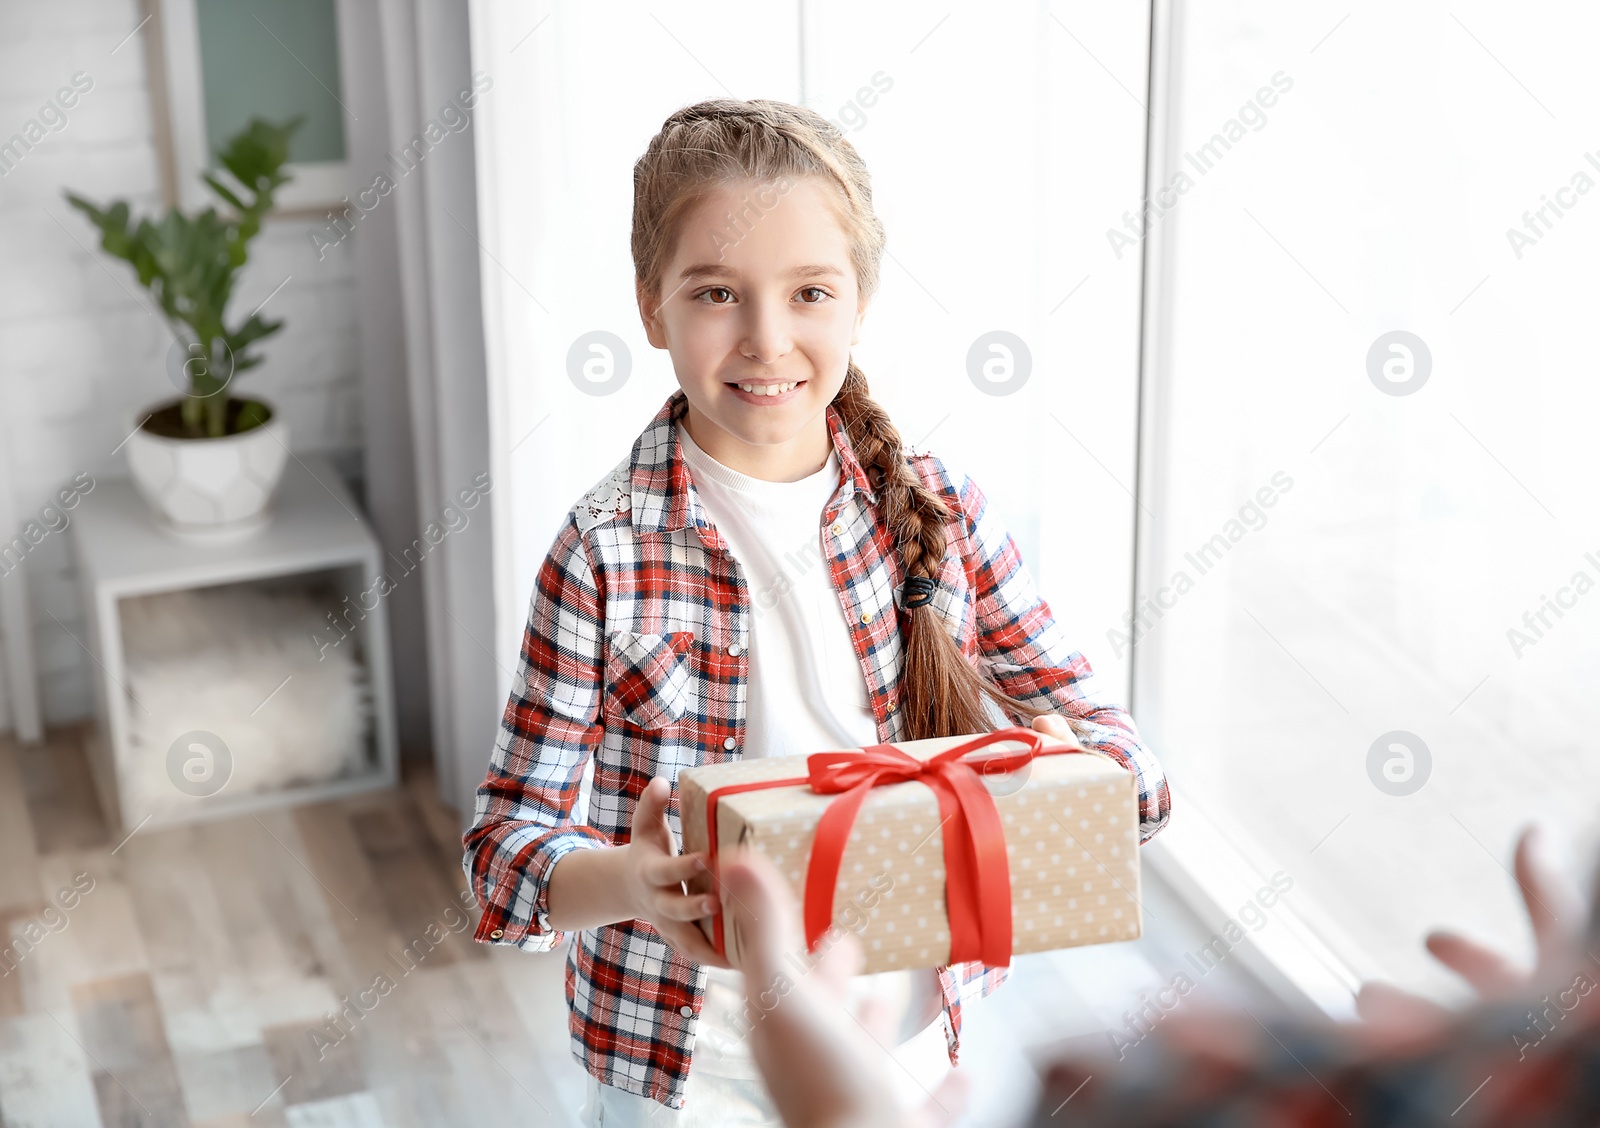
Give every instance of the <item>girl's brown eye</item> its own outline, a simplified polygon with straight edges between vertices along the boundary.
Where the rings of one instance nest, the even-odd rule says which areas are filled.
[[[721,294],[726,295],[729,300],[732,292],[723,287],[713,287],[702,293],[701,297],[707,297],[713,294]],[[711,304],[727,304],[727,299],[723,300],[713,299]]]
[[[807,287],[800,292],[803,294],[814,293],[820,296],[812,301],[807,301],[806,304],[818,304],[821,300],[827,296],[827,292],[818,287]]]

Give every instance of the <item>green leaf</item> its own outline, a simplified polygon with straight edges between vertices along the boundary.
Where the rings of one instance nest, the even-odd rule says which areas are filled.
[[[255,342],[276,332],[284,326],[282,321],[266,321],[258,315],[253,314],[244,324],[226,336],[227,343],[236,354]]]
[[[220,162],[238,182],[255,196],[255,201],[248,210],[260,212],[268,210],[273,190],[290,178],[281,172],[283,165],[287,163],[290,137],[304,122],[304,116],[300,115],[280,125],[275,125],[258,118],[252,118],[244,130],[232,138],[219,157]]]
[[[291,177],[284,171],[291,135],[304,121],[300,116],[278,125],[253,117],[246,128],[231,138],[218,159],[244,190],[238,191],[210,172],[202,180],[238,214],[224,218],[211,206],[190,216],[174,207],[158,218],[141,218],[134,225],[127,202],[118,200],[105,210],[71,191],[64,193],[69,204],[84,214],[99,231],[102,250],[129,263],[160,307],[180,341],[223,342],[233,353],[235,373],[257,366],[263,358],[249,352],[251,346],[281,329],[283,321],[268,321],[252,314],[236,327],[227,329],[227,312],[238,276],[247,263],[250,243],[259,234],[263,217],[272,209],[274,191]],[[208,400],[205,412],[208,431],[216,434],[222,418]],[[185,421],[198,425],[200,406],[192,407],[185,401]],[[196,375],[194,394],[207,392]]]
[[[221,197],[241,212],[246,211],[247,207],[235,194],[213,175],[205,172],[203,179],[208,186]]]

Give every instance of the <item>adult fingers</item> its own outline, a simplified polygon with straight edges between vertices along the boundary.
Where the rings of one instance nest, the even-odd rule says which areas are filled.
[[[928,1100],[910,1113],[907,1119],[907,1128],[944,1128],[953,1124],[966,1110],[970,1097],[970,1079],[965,1070],[953,1068],[930,1095]]]
[[[859,938],[853,931],[835,928],[831,933],[825,933],[819,941],[819,947],[827,946],[814,964],[814,970],[826,996],[836,1000],[844,1000],[848,993],[850,981],[861,973],[865,963],[865,953]]]
[[[1374,981],[1363,984],[1356,995],[1355,1005],[1358,1016],[1366,1023],[1382,1026],[1414,1028],[1426,1028],[1448,1021],[1452,1012],[1427,999],[1386,983]]]
[[[1520,833],[1514,854],[1514,871],[1535,938],[1537,953],[1537,973],[1565,966],[1572,959],[1585,916],[1582,894],[1552,856],[1547,832],[1534,824]],[[1524,989],[1531,975],[1495,949],[1456,933],[1437,930],[1425,939],[1429,951],[1486,997],[1502,997]]]
[[[741,847],[727,855],[721,866],[722,882],[731,895],[728,911],[730,925],[739,929],[740,967],[749,981],[766,982],[782,969],[781,961],[785,952],[802,950],[804,938],[797,897],[784,876],[763,854]]]
[[[860,1002],[856,1017],[866,1031],[881,1045],[887,1050],[895,1045],[900,1023],[899,1016],[888,1000],[877,997],[868,997]]]
[[[790,969],[790,957],[807,951],[799,899],[784,874],[764,855],[745,847],[728,854],[721,866],[721,881],[730,894],[727,910],[730,927],[738,929],[741,969],[750,981],[767,982]],[[840,1004],[846,999],[850,980],[860,973],[866,959],[859,939],[853,932],[835,927],[823,933],[812,956],[809,974],[820,998]]]
[[[901,1122],[891,1094],[880,1084],[874,1042],[826,993],[827,962],[840,944],[859,943],[848,931],[820,957],[822,966],[791,980],[792,967],[785,954],[803,951],[804,941],[800,907],[791,887],[774,865],[759,853],[741,849],[730,853],[722,868],[723,883],[730,893],[729,912],[739,930],[740,962],[749,1001],[764,1006],[763,985],[785,983],[781,1005],[773,1005],[751,1032],[751,1048],[778,1112],[786,1124],[889,1124]]]
[[[1570,960],[1585,917],[1582,894],[1556,861],[1548,833],[1541,826],[1535,825],[1524,830],[1519,839],[1515,853],[1514,868],[1536,941],[1539,968],[1544,969],[1564,965]]]
[[[1460,934],[1441,930],[1430,933],[1425,940],[1426,947],[1437,959],[1459,975],[1484,997],[1498,997],[1514,993],[1522,988],[1528,979],[1528,973],[1496,950]]]
[[[1365,1024],[1363,1041],[1374,1052],[1380,1054],[1409,1052],[1412,1048],[1431,1042],[1456,1019],[1453,1012],[1429,1000],[1388,984],[1375,982],[1363,985],[1356,997],[1357,1014]]]

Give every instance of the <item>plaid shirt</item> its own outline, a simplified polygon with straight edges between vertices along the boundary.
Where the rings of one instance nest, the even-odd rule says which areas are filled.
[[[463,835],[464,868],[483,911],[474,939],[546,952],[565,939],[547,920],[551,866],[570,851],[627,843],[637,797],[653,777],[742,755],[752,600],[738,564],[702,508],[679,446],[673,415],[682,390],[669,397],[621,463],[572,508],[536,578],[519,666],[471,826]],[[1089,662],[1071,649],[1024,568],[1016,546],[970,478],[953,477],[936,455],[908,454],[916,473],[954,507],[934,604],[970,661],[1007,693],[1077,718],[1083,742],[1126,764],[1139,780],[1142,841],[1166,823],[1170,804],[1164,775],[1123,709],[1096,697]],[[580,932],[569,954],[565,979],[573,1053],[599,1081],[681,1108],[707,973],[674,951],[647,921],[631,920]],[[833,585],[841,594],[881,742],[898,740],[897,693],[903,634],[895,594],[903,577],[870,480],[854,456],[842,420],[830,404],[825,416],[841,466],[841,484],[821,514],[820,535]],[[990,994],[1010,973],[972,961],[939,970],[950,1059],[956,1062],[963,1002]],[[593,758],[593,780],[585,820],[573,817],[584,769]],[[675,785],[666,818],[682,841]]]

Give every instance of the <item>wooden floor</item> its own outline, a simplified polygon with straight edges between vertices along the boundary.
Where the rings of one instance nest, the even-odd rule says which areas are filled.
[[[0,1031],[0,1119],[7,1125],[377,1126],[483,1123],[569,1124],[582,1097],[583,1074],[567,1051],[561,959],[496,949],[470,940],[478,916],[464,907],[457,817],[437,801],[429,776],[410,773],[402,787],[343,800],[112,839],[98,811],[81,746],[82,728],[56,730],[43,746],[21,747],[0,738],[0,936],[13,959],[1,958]],[[75,881],[83,893],[69,912],[59,906]],[[35,948],[16,951],[32,920]]]
[[[99,813],[85,764],[82,726],[54,731],[43,745],[23,748],[0,736],[0,1121],[15,1128],[51,1125],[370,1128],[476,1124],[574,1125],[587,1078],[569,1053],[563,985],[565,949],[536,955],[472,942],[476,911],[463,902],[459,819],[437,801],[431,775],[408,771],[401,787],[347,799],[114,838]],[[961,1123],[999,1125],[1030,1104],[1036,1083],[1028,1055],[1065,1037],[1105,1035],[1140,991],[1152,991],[1202,939],[1180,907],[1153,888],[1146,893],[1147,935],[1138,942],[1018,958],[1012,982],[968,1012],[962,1064],[974,1074],[973,1105]],[[1225,967],[1207,978],[1207,990],[1238,991],[1237,973]]]

